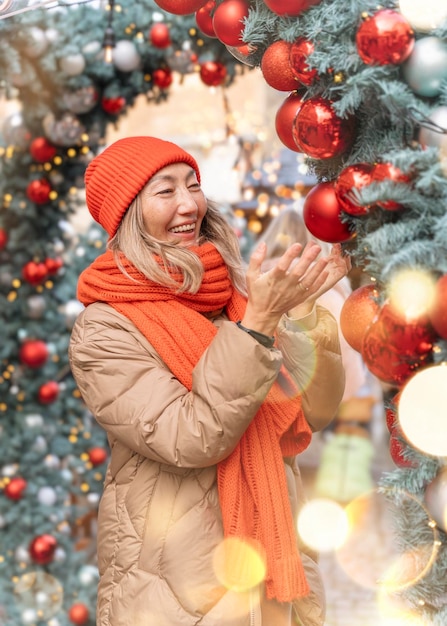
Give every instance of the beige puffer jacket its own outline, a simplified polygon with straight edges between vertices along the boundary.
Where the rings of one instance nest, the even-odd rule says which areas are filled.
[[[128,319],[106,304],[98,303],[89,306],[79,316],[73,329],[69,353],[72,371],[86,405],[107,433],[111,450],[111,457],[99,510],[97,551],[100,574],[96,626],[286,626],[290,624],[289,607],[259,599],[259,593],[236,593],[225,590],[213,570],[213,552],[222,540],[222,524],[216,484],[216,464],[232,451],[270,389],[283,362],[302,389],[305,415],[315,430],[323,428],[334,415],[343,393],[344,379],[335,319],[324,309],[317,306],[318,324],[312,330],[302,331],[291,320],[283,321],[279,330],[279,349],[267,349],[222,315],[213,321],[220,329],[193,371],[193,389],[189,393],[173,376],[150,344]],[[296,604],[305,626],[318,626],[323,623],[324,606],[321,601],[321,589],[314,588],[310,596]],[[285,463],[292,508],[295,516],[302,497],[297,464],[289,458]],[[319,584],[316,564],[303,554],[311,586]]]

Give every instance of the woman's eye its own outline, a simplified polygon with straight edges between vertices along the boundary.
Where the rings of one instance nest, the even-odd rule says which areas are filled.
[[[201,187],[199,183],[195,183],[191,185],[190,184],[189,189],[194,191],[198,191],[202,188]]]

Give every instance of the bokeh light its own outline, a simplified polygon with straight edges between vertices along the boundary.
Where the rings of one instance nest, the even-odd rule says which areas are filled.
[[[300,537],[307,546],[320,552],[325,552],[334,551],[344,543],[348,532],[348,520],[343,507],[336,502],[325,498],[316,498],[306,503],[302,508],[298,517],[297,527]]]
[[[41,620],[48,619],[55,615],[61,609],[63,601],[64,593],[61,583],[53,576],[48,573],[40,571],[24,573],[16,582],[14,586],[14,592],[16,595],[16,599],[20,607],[35,612],[36,616]]]
[[[435,280],[433,276],[426,271],[414,269],[404,269],[395,273],[388,285],[387,290],[389,297],[390,304],[399,314],[403,315],[408,319],[415,319],[427,313],[433,305],[435,293]]]
[[[447,3],[443,0],[413,0],[399,0],[400,13],[408,20],[414,29],[419,31],[426,32],[441,26],[447,17]]]
[[[234,537],[230,537],[223,540],[216,549],[213,556],[213,564],[216,575],[220,583],[230,590],[238,592],[245,592],[257,586],[264,580],[266,573],[266,564],[264,555],[262,549],[253,543]]]
[[[404,435],[412,446],[427,454],[437,456],[447,456],[447,450],[447,367],[445,363],[424,368],[411,377],[402,389],[398,406],[398,419]]]
[[[424,576],[432,566],[438,550],[437,532],[431,523],[430,517],[423,505],[416,498],[405,492],[401,493],[399,504],[386,498],[386,492],[372,491],[349,502],[345,509],[349,523],[349,533],[343,545],[337,552],[337,561],[345,573],[359,586],[379,592],[385,597],[413,585]],[[396,545],[394,520],[398,517],[398,507],[401,510],[410,507],[414,514],[426,520],[425,533],[421,540],[421,544],[414,549],[403,551]]]

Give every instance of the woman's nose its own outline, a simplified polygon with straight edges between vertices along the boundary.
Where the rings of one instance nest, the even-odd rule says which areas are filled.
[[[192,193],[188,189],[184,189],[179,192],[178,197],[178,210],[185,212],[192,212],[197,210],[197,203]]]

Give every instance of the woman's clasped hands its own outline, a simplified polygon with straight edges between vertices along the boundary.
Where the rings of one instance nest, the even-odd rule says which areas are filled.
[[[343,254],[341,244],[334,244],[329,255],[320,258],[321,248],[315,241],[310,241],[304,247],[299,243],[292,244],[284,254],[266,272],[261,269],[267,252],[265,243],[261,243],[252,254],[246,275],[248,296],[247,308],[242,322],[244,326],[267,335],[273,335],[280,319],[283,314],[298,318],[310,313],[317,299],[331,288],[351,270],[350,256]]]

